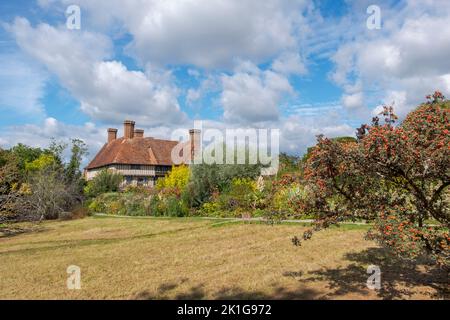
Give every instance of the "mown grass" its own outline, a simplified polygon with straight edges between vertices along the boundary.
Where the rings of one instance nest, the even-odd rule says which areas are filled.
[[[291,237],[302,234],[306,227],[295,224],[282,224],[270,226],[259,222],[244,222],[209,220],[190,218],[139,218],[91,217],[79,220],[46,222],[39,224],[21,224],[16,226],[21,233],[0,237],[0,298],[39,299],[181,299],[185,298],[240,299],[246,298],[291,299],[331,299],[434,298],[447,297],[441,287],[449,279],[436,269],[423,265],[414,265],[394,259],[385,251],[372,242],[364,240],[365,226],[347,225],[317,233],[311,240],[298,247],[291,245]],[[369,290],[366,286],[366,267],[371,264],[379,265],[382,271],[382,291]],[[81,269],[82,290],[68,290],[66,286],[67,275],[66,270],[69,265],[78,265]]]

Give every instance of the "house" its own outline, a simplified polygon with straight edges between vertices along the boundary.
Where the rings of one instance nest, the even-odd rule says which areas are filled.
[[[175,164],[172,160],[172,149],[179,144],[179,141],[164,140],[151,137],[144,137],[144,130],[140,129],[135,129],[135,122],[127,119],[124,123],[124,137],[117,138],[118,129],[108,128],[108,140],[105,144],[85,169],[85,178],[89,180],[93,179],[100,171],[106,169],[113,170],[123,175],[124,179],[123,186],[129,184],[146,186],[150,187],[154,186],[158,178],[163,177]],[[189,149],[191,154],[183,157],[183,162],[188,164],[193,155],[200,140],[200,130],[191,129],[189,132],[190,141],[184,143]]]

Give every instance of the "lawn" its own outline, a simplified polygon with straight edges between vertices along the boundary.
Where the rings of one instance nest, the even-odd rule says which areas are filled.
[[[293,299],[389,299],[393,298],[420,299],[448,298],[448,292],[443,291],[448,285],[448,275],[427,265],[406,263],[394,259],[374,243],[364,240],[366,226],[356,226],[336,228],[318,233],[309,241],[298,247],[291,245],[291,237],[302,233],[305,227],[293,224],[271,226],[259,223],[235,223],[223,221],[181,218],[134,218],[91,217],[77,220],[44,222],[40,224],[23,224],[15,226],[17,233],[2,233],[6,226],[0,227],[0,299],[39,299],[234,299],[246,298]],[[367,268],[371,264],[379,265],[382,273],[382,289],[377,291],[366,288]],[[81,290],[68,290],[66,286],[67,275],[66,270],[69,265],[78,265],[81,269]]]

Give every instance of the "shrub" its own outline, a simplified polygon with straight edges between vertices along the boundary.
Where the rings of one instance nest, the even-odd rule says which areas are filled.
[[[105,203],[98,198],[94,198],[88,205],[88,210],[92,213],[106,213],[106,207]]]
[[[123,176],[122,175],[111,170],[105,170],[100,171],[93,179],[89,181],[84,189],[85,194],[90,197],[94,197],[99,195],[103,193],[111,192],[115,192],[119,191],[119,187],[123,180]]]
[[[187,208],[186,208],[178,198],[174,196],[172,196],[165,199],[165,213],[164,215],[172,217],[178,217],[187,216],[188,212]]]
[[[216,201],[212,201],[214,202],[205,202],[200,209],[200,211],[201,215],[206,216],[215,216],[220,210],[221,212],[221,207],[219,203]]]
[[[189,209],[178,196],[174,195],[165,195],[164,197],[160,195],[155,195],[150,198],[149,203],[149,210],[150,214],[156,216],[178,217],[189,216]]]
[[[156,216],[163,216],[164,214],[164,210],[163,205],[161,199],[156,195],[154,195],[150,197],[149,207],[149,211],[151,215]]]
[[[189,183],[186,188],[187,198],[190,206],[195,207],[200,207],[204,202],[208,201],[212,194],[216,191],[220,192],[225,191],[230,187],[234,178],[248,178],[255,179],[260,173],[261,169],[261,165],[249,165],[245,164],[241,165],[220,165],[214,164],[210,165],[206,164],[198,164],[192,166],[192,175]]]
[[[98,196],[90,201],[88,207],[90,212],[111,214],[114,215],[119,215],[140,216],[151,215],[150,204],[150,197],[145,193],[130,193],[106,193]]]
[[[188,166],[184,165],[178,166],[173,166],[170,172],[162,179],[158,179],[156,183],[156,187],[160,190],[164,188],[177,188],[183,190],[187,184],[189,180],[190,176],[190,170]]]

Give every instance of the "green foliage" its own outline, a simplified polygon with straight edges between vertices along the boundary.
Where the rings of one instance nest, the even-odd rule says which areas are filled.
[[[122,192],[115,192],[111,193],[104,193],[91,200],[88,206],[91,213],[104,213],[114,215],[145,216],[161,216],[178,217],[187,216],[190,212],[177,195],[170,195],[162,196],[157,194]]]
[[[11,152],[16,158],[18,162],[19,171],[24,172],[25,170],[26,163],[30,163],[32,162],[41,156],[44,151],[42,149],[29,147],[23,144],[19,143],[10,150]]]
[[[16,155],[11,152],[7,150],[0,149],[0,195],[4,195],[9,193],[15,184],[17,184],[21,180],[20,169],[20,163]]]
[[[81,159],[86,152],[86,147],[82,141],[76,139],[72,141],[71,159],[67,164],[63,162],[62,153],[68,145],[53,140],[48,149],[33,148],[19,143],[8,151],[0,150],[0,195],[4,195],[0,204],[0,218],[7,213],[9,219],[57,218],[61,214],[69,211],[74,208],[78,208],[80,213],[83,200],[82,189],[83,181],[80,168]]]
[[[157,194],[153,196],[153,202],[156,206],[155,211],[158,215],[165,216],[176,216],[180,217],[189,215],[189,209],[187,204],[182,196],[182,191],[177,188],[165,188]]]
[[[230,186],[221,192],[216,191],[211,196],[208,202],[204,202],[199,209],[199,213],[204,216],[227,217],[232,217],[253,216],[254,211],[265,207],[264,192],[258,190],[256,180],[249,178],[234,178],[231,183]]]
[[[99,195],[103,193],[113,192],[117,192],[123,180],[123,176],[122,175],[111,170],[104,169],[99,172],[93,179],[89,181],[84,189],[85,194],[90,197],[94,197]]]
[[[72,139],[71,155],[70,160],[65,169],[65,175],[67,180],[71,182],[77,181],[81,180],[82,174],[80,168],[83,157],[87,155],[88,151],[86,144],[82,140],[76,139]]]
[[[285,218],[286,217],[291,217],[294,215],[296,215],[301,204],[308,200],[309,195],[308,190],[304,185],[295,182],[284,186],[277,189],[274,194],[271,207],[276,211],[283,214]]]
[[[300,167],[300,158],[297,156],[289,155],[283,152],[279,154],[279,166],[278,175],[282,175],[286,173],[299,171]]]
[[[190,207],[200,207],[206,200],[207,202],[215,190],[219,192],[225,191],[230,188],[233,179],[238,177],[255,179],[260,174],[261,166],[259,165],[220,165],[214,164],[210,165],[206,164],[198,164],[192,166],[192,175],[189,183],[186,189],[186,197],[188,199]]]
[[[33,173],[37,172],[41,170],[44,170],[53,166],[56,164],[56,160],[54,156],[54,155],[47,153],[42,153],[39,157],[34,160],[30,162],[26,162],[25,165],[25,171],[28,173]]]
[[[91,200],[88,206],[91,213],[104,213],[114,215],[145,216],[150,215],[150,200],[146,194],[142,193],[123,193],[111,192],[102,194]]]

